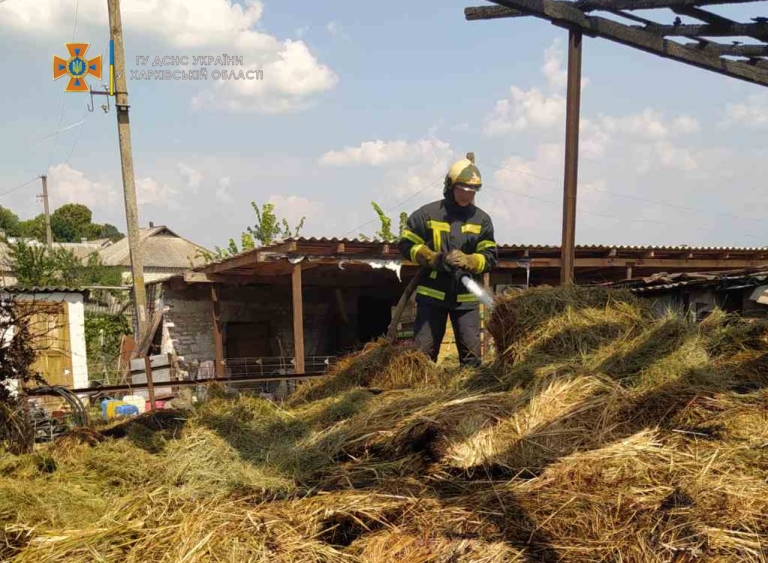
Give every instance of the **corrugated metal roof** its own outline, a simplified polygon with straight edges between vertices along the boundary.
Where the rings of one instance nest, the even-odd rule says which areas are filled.
[[[69,293],[88,294],[90,290],[79,288],[48,286],[20,286],[15,286],[0,287],[0,293],[19,294],[50,293]]]

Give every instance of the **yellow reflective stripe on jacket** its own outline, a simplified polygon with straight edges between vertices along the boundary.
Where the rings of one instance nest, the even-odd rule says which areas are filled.
[[[463,234],[467,233],[474,234],[480,234],[482,229],[482,225],[476,224],[472,224],[468,223],[461,226],[461,232]]]
[[[474,295],[470,293],[468,294],[461,294],[457,295],[457,302],[461,303],[474,302],[478,301],[478,298]]]
[[[438,272],[434,270],[430,273],[430,278],[432,279],[436,279],[438,275]]]
[[[450,225],[449,223],[432,220],[428,220],[427,225],[432,230],[433,236],[434,249],[436,252],[440,252],[442,247],[441,240],[441,232],[450,232]]]
[[[479,242],[476,247],[476,251],[479,252],[490,248],[494,248],[498,245],[493,241],[489,240],[486,240]]]
[[[436,299],[445,301],[446,294],[437,290],[424,286],[418,286],[416,292],[421,295],[427,296]]]
[[[422,244],[416,244],[411,248],[410,253],[410,258],[413,263],[417,262],[416,257],[416,256],[420,250],[424,247],[424,246],[423,242]]]
[[[486,259],[484,255],[482,254],[476,253],[472,255],[477,257],[479,261],[479,264],[476,270],[476,273],[481,273],[485,270],[486,264]]]
[[[425,240],[415,233],[409,230],[404,229],[402,234],[402,238],[404,238],[416,244],[423,245],[425,244]]]

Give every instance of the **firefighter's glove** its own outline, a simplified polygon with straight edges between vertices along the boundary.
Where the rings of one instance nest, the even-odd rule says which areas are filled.
[[[461,271],[472,273],[480,273],[484,267],[482,256],[475,254],[468,255],[457,249],[453,249],[445,258],[446,264]]]
[[[416,262],[422,266],[435,270],[439,268],[443,261],[443,257],[442,253],[435,252],[426,246],[422,246],[415,255]]]

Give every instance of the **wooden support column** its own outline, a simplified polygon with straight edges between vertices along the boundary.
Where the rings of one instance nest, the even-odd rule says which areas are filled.
[[[215,351],[215,371],[216,377],[224,377],[225,373],[223,339],[222,334],[220,312],[220,303],[216,285],[211,283],[212,320]]]
[[[150,406],[150,410],[154,411],[156,407],[155,404],[155,398],[153,378],[152,370],[151,365],[151,358],[145,355],[144,360],[146,377],[146,381],[148,390],[148,394]]]
[[[562,244],[561,249],[561,285],[569,285],[574,283],[575,246],[576,214],[578,173],[579,142],[580,100],[581,88],[582,34],[580,30],[570,30],[569,37],[567,97],[566,134],[563,212]]]
[[[292,277],[292,298],[293,320],[294,339],[295,355],[295,374],[300,375],[305,374],[303,309],[302,286],[301,264],[295,264],[293,268]]]

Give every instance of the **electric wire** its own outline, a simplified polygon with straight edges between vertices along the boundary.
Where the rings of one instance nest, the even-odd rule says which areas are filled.
[[[0,193],[0,197],[3,197],[18,190],[27,186],[36,181],[41,177],[37,176],[24,183],[13,188],[2,193]]]

